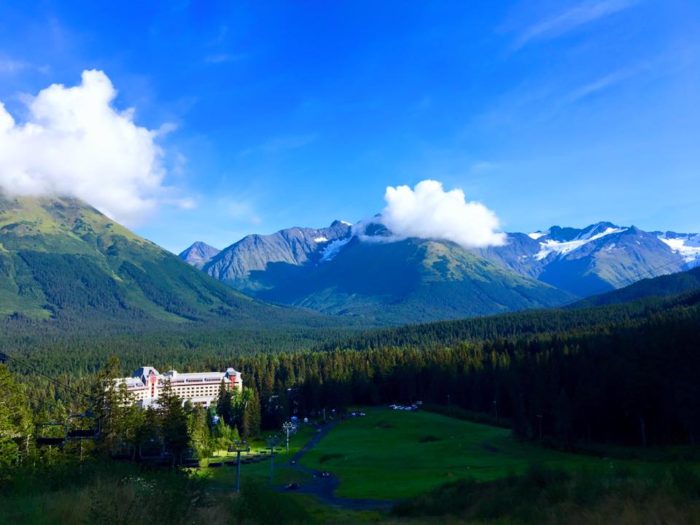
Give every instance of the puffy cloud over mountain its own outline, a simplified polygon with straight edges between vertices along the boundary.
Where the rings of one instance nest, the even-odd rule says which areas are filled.
[[[121,112],[112,105],[117,92],[107,75],[100,70],[83,71],[81,83],[75,87],[53,84],[26,101],[27,119],[18,123],[0,102],[0,189],[11,195],[67,195],[83,199],[120,222],[134,224],[164,201],[186,207],[192,204],[188,200],[175,198],[174,191],[164,185],[163,151],[157,143],[158,132],[135,124],[133,108]]]
[[[452,241],[466,248],[477,248],[503,245],[506,240],[505,234],[499,231],[499,221],[495,213],[479,202],[466,200],[464,192],[460,189],[445,191],[441,183],[434,180],[425,180],[418,183],[413,189],[408,186],[388,187],[385,194],[386,205],[381,215],[381,221],[396,236],[426,238]]]

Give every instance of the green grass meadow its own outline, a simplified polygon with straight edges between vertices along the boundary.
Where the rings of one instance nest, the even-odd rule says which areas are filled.
[[[302,465],[334,473],[342,480],[336,495],[354,498],[399,499],[412,497],[446,483],[466,478],[482,481],[489,481],[524,472],[533,464],[574,472],[580,471],[603,472],[622,467],[632,469],[652,469],[660,465],[634,460],[618,460],[587,455],[567,453],[517,441],[511,436],[511,430],[474,423],[424,411],[411,412],[378,409],[367,411],[364,417],[351,418],[339,425],[302,459]]]
[[[674,462],[655,451],[648,451],[655,461],[604,458],[558,451],[514,440],[509,430],[458,419],[426,411],[409,412],[367,408],[365,417],[354,417],[338,423],[301,461],[303,466],[336,474],[341,482],[335,495],[348,498],[395,500],[401,504],[392,511],[361,511],[323,503],[312,495],[278,489],[291,481],[303,485],[310,475],[291,469],[288,460],[316,434],[315,427],[304,427],[290,439],[290,450],[276,454],[273,485],[269,484],[270,460],[241,465],[242,495],[235,494],[236,468],[232,466],[192,469],[186,477],[166,469],[150,469],[127,463],[85,463],[81,476],[75,476],[76,465],[58,465],[44,476],[31,475],[17,481],[11,491],[0,492],[0,523],[48,525],[56,523],[126,523],[132,520],[134,510],[148,504],[168,511],[158,515],[155,524],[194,523],[222,524],[345,523],[375,522],[390,523],[607,523],[619,516],[628,516],[619,523],[689,523],[700,517],[700,472],[697,461]],[[234,455],[221,451],[209,461],[220,462]],[[265,441],[251,443],[253,451],[262,450]]]
[[[286,451],[285,443],[281,440],[279,444],[282,450],[275,453],[273,471],[273,483],[277,485],[303,481],[305,475],[290,469],[288,463],[290,459],[313,435],[315,431],[311,426],[301,427],[297,433],[290,436],[289,452]],[[198,477],[206,479],[223,488],[227,487],[231,488],[235,486],[236,478],[236,466],[222,466],[215,468],[203,468],[194,472]],[[249,482],[260,483],[269,483],[270,473],[270,462],[269,458],[256,463],[241,465],[241,485]],[[218,451],[214,456],[202,462],[204,464],[211,462],[219,462],[227,460],[235,460],[236,454],[223,451]],[[254,441],[250,443],[251,449],[251,454],[267,451],[264,441]],[[243,453],[242,458],[247,457]]]
[[[291,491],[284,493],[286,497],[306,509],[316,523],[351,524],[362,522],[377,522],[383,519],[382,514],[374,511],[355,511],[326,506],[311,495]],[[295,470],[289,467],[289,460],[296,453],[312,438],[316,431],[313,426],[302,426],[298,432],[290,437],[289,453],[285,449],[275,455],[274,464],[273,485],[278,487],[293,483],[302,484],[308,480],[309,475]],[[236,483],[236,468],[223,466],[216,468],[203,468],[193,472],[198,478],[206,480],[209,485],[221,491],[227,491],[232,490]],[[244,491],[247,485],[269,487],[270,467],[270,460],[265,460],[258,463],[250,464],[242,464],[241,469],[241,485]],[[224,451],[220,451],[209,461],[221,461],[235,456]],[[264,441],[251,442],[251,453],[265,449]]]

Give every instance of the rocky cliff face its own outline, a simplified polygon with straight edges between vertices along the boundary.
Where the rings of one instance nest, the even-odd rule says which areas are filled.
[[[692,235],[670,242],[657,232],[646,232],[634,227],[621,227],[605,221],[582,229],[553,227],[545,232],[537,232],[526,235],[518,233],[508,235],[508,243],[504,246],[482,250],[481,254],[519,273],[533,277],[557,287],[583,297],[623,287],[641,279],[682,271],[696,264],[695,259],[691,259],[687,245],[692,243]]]
[[[266,270],[270,264],[282,263],[296,266],[316,262],[322,257],[323,250],[335,241],[350,237],[352,227],[347,223],[335,220],[329,227],[317,229],[296,227],[283,230],[270,235],[250,235],[224,249],[204,265],[204,270],[210,275],[225,282],[234,283],[248,282],[251,272]]]

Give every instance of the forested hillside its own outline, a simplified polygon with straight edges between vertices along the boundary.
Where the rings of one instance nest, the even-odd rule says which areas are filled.
[[[124,228],[81,201],[69,198],[9,198],[0,196],[0,318],[50,320],[67,331],[104,330],[105,325],[121,325],[132,332],[155,323],[190,323],[205,322],[247,326],[314,325],[322,321],[319,315],[265,304],[239,293],[186,264],[170,253]]]
[[[430,351],[422,344],[404,344],[400,346],[375,346],[371,349],[288,355],[244,360],[244,370],[256,378],[256,385],[263,393],[299,383],[298,401],[307,409],[338,405],[425,401],[444,405],[450,402],[466,410],[509,420],[515,433],[525,438],[539,438],[541,425],[542,435],[569,447],[578,442],[614,441],[628,444],[695,443],[700,437],[700,394],[696,379],[700,369],[700,331],[700,294],[694,294],[634,318],[623,317],[584,328],[477,341],[444,342],[439,339],[429,341]]]
[[[617,304],[652,297],[666,297],[700,289],[700,267],[691,270],[653,278],[645,279],[619,290],[591,297],[573,304],[572,308]]]
[[[599,441],[632,444],[694,443],[700,438],[697,376],[700,372],[700,331],[700,292],[667,299],[596,309],[526,313],[458,323],[440,323],[375,334],[336,344],[334,350],[260,354],[234,353],[223,337],[219,347],[201,347],[195,334],[190,340],[191,346],[161,344],[160,349],[149,353],[149,363],[165,368],[221,370],[231,365],[243,371],[245,383],[261,401],[262,428],[278,427],[293,409],[304,413],[359,404],[407,403],[416,401],[457,407],[496,422],[508,422],[518,436],[531,439],[548,438],[563,446]],[[138,347],[131,342],[117,339],[112,347],[105,341],[91,352],[84,347],[60,355],[54,352],[27,353],[11,367],[29,373],[38,366],[78,389],[84,380],[70,372],[76,367],[87,373],[85,352],[93,366],[111,350],[124,356],[124,373],[142,362]],[[40,377],[31,376],[33,406],[64,411],[76,400]],[[142,343],[147,346],[152,342],[147,337]]]
[[[614,323],[625,323],[644,318],[673,306],[684,299],[681,296],[660,300],[636,301],[614,305],[582,308],[559,308],[535,310],[469,319],[410,325],[394,328],[383,328],[364,331],[349,337],[344,333],[339,334],[341,338],[327,341],[318,345],[320,350],[348,349],[363,350],[389,346],[417,346],[424,349],[431,349],[466,341],[478,341],[500,339],[510,339],[539,334],[590,331],[600,328],[604,329]]]

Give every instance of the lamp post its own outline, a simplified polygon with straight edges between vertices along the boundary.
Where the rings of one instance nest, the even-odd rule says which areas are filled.
[[[228,451],[235,451],[237,455],[237,462],[236,485],[236,492],[240,492],[240,482],[241,460],[241,452],[250,452],[250,448],[245,442],[237,441],[234,443],[234,447],[230,447]]]
[[[286,435],[286,448],[287,454],[289,451],[289,443],[290,433],[294,430],[295,426],[291,421],[288,421],[283,424],[282,429],[285,431]]]

